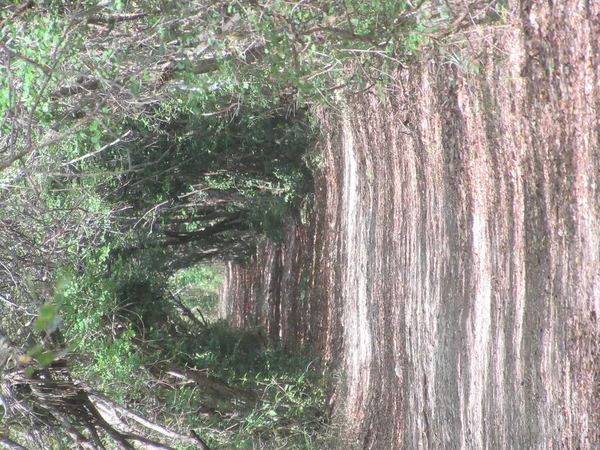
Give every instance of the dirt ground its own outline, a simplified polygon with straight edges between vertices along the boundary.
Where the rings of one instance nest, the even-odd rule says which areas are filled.
[[[600,448],[600,144],[600,1],[582,1],[509,2],[506,20],[499,26],[471,28],[419,66],[399,70],[382,103],[378,92],[348,98],[341,117],[323,115],[322,122],[330,134],[320,147],[323,168],[316,181],[314,214],[308,227],[290,223],[287,241],[280,246],[269,243],[259,250],[254,266],[230,266],[223,294],[222,315],[238,325],[264,324],[272,337],[281,336],[290,347],[306,341],[319,351],[339,376],[332,402],[334,418],[348,440],[338,448],[390,449],[401,448],[529,448],[584,449]]]

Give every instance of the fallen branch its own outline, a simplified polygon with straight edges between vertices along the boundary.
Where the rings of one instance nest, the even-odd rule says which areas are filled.
[[[13,450],[29,450],[16,442],[5,436],[0,436],[0,444],[1,444],[7,448]]]
[[[199,443],[197,434],[193,437],[181,434],[160,425],[156,423],[152,422],[128,409],[122,407],[108,398],[95,393],[91,393],[90,398],[99,411],[112,409],[122,416],[133,420],[148,429],[168,438],[168,439],[180,441],[195,445]],[[128,434],[127,437],[136,440],[140,440],[138,436],[134,438],[132,434]]]

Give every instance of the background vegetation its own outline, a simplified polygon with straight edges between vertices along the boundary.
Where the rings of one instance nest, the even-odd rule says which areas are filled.
[[[317,361],[307,354],[289,355],[275,342],[268,342],[261,330],[233,330],[215,316],[221,265],[226,261],[243,261],[261,238],[281,239],[286,215],[300,215],[313,184],[306,155],[320,133],[310,114],[316,108],[338,109],[336,99],[373,88],[382,95],[391,73],[415,58],[420,45],[453,32],[476,7],[454,10],[445,3],[388,0],[302,1],[93,1],[48,0],[10,3],[0,6],[0,276],[2,403],[1,443],[10,448],[134,448],[142,444],[157,448],[329,448],[324,380]]]

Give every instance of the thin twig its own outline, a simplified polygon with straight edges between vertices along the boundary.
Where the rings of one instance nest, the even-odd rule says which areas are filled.
[[[94,156],[100,153],[109,148],[114,146],[120,142],[125,138],[131,134],[131,130],[129,130],[118,138],[112,142],[106,145],[95,151],[69,161],[62,164],[63,168],[65,166],[71,165],[89,158]]]

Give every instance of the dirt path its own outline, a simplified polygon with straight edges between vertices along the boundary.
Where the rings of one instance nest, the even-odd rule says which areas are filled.
[[[291,343],[305,340],[313,343],[329,360],[341,362],[342,374],[334,415],[357,448],[598,448],[600,444],[600,322],[600,77],[600,2],[581,2],[523,3],[514,6],[506,27],[470,31],[460,45],[416,68],[400,71],[383,104],[376,94],[349,99],[342,120],[322,119],[332,132],[322,147],[323,175],[317,182],[315,215],[309,227],[292,226],[283,247],[259,250],[259,269],[231,267],[224,313],[241,325],[257,320]]]

